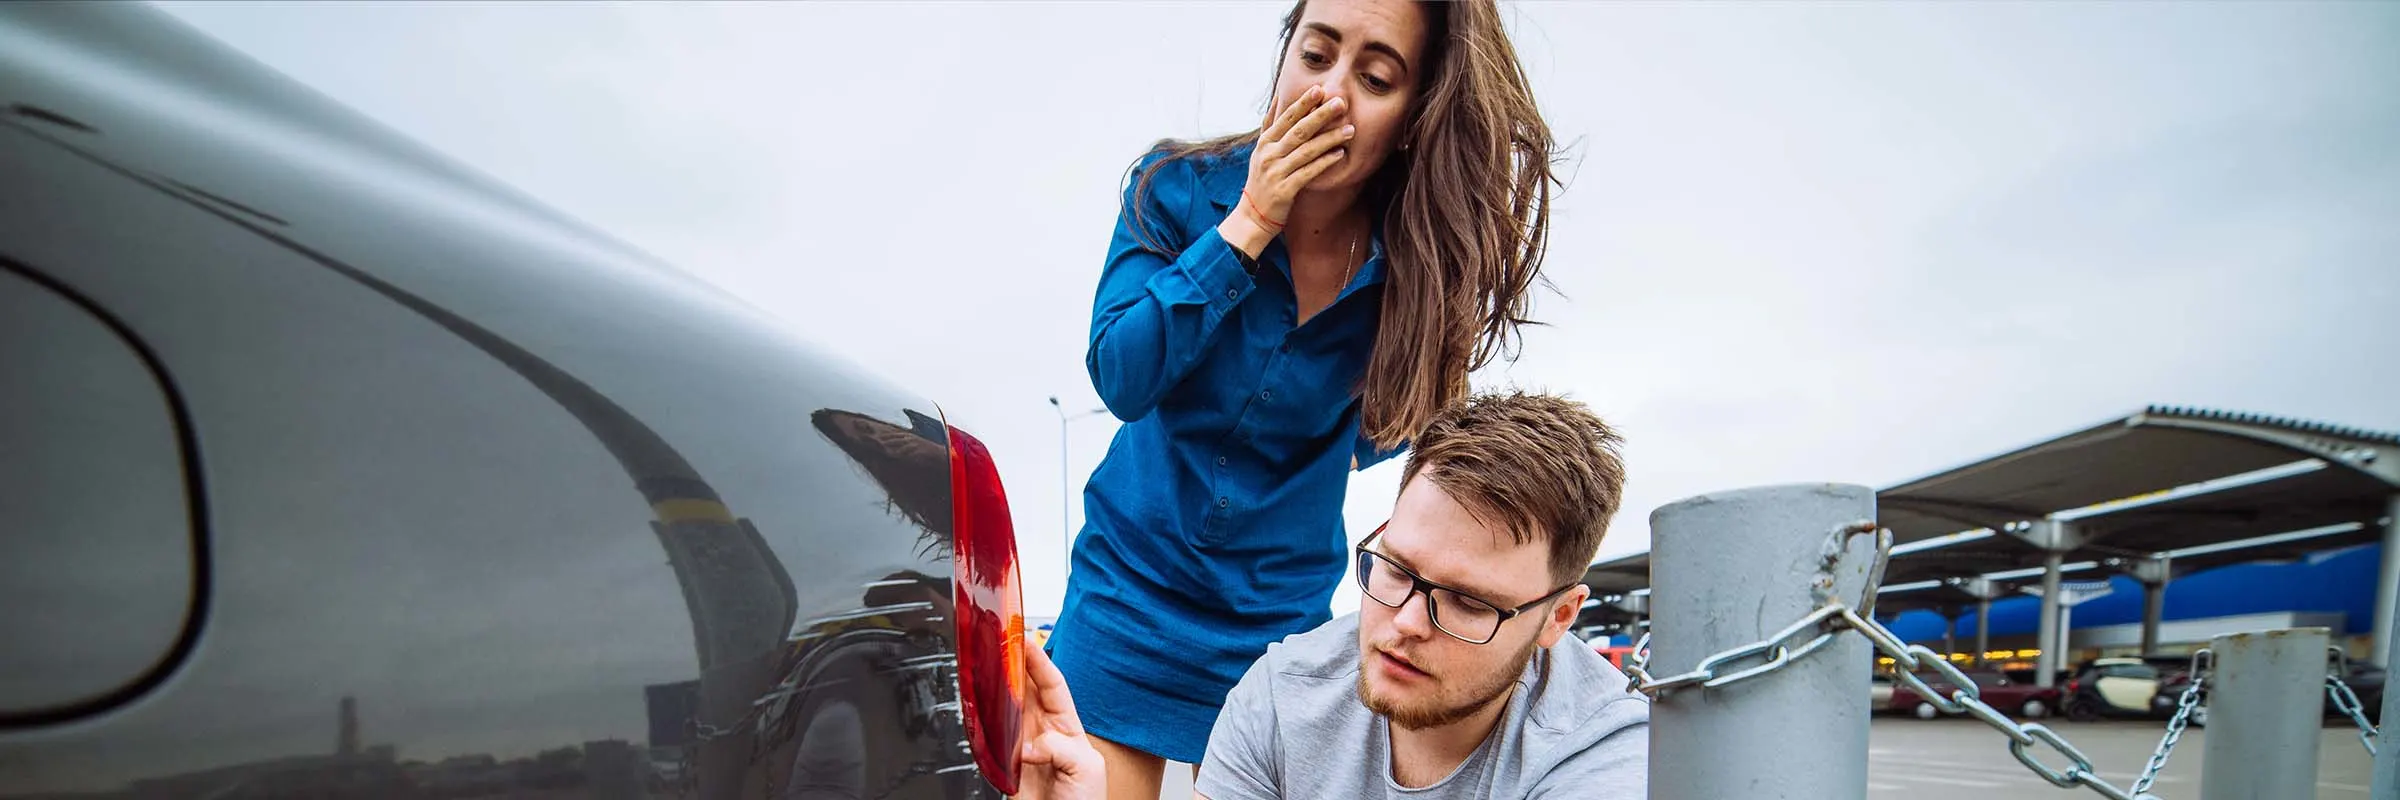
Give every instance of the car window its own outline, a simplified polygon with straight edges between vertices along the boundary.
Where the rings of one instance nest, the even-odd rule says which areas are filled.
[[[1916,677],[1928,685],[1947,686],[1953,683],[1943,672],[1928,670],[1916,672]],[[1970,679],[1975,677],[1969,674]]]
[[[98,317],[65,296],[0,264],[0,577],[0,643],[41,642],[52,646],[0,646],[0,721],[39,722],[138,688],[174,650],[186,627],[194,585],[194,538],[177,425],[163,390],[140,353]]]

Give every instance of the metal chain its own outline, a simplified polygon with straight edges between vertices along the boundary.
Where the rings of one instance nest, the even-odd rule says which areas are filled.
[[[1674,691],[1691,688],[1715,689],[1775,672],[1817,651],[1847,628],[1867,638],[1879,653],[1895,660],[1899,681],[1945,713],[1972,716],[2007,736],[2010,754],[2045,781],[2063,788],[2085,787],[2112,800],[2158,800],[2154,796],[2121,790],[2099,776],[2089,758],[2052,729],[2039,724],[2019,724],[1980,699],[1980,687],[1940,654],[1922,646],[1905,644],[1897,635],[1826,591],[1836,559],[1829,559],[1820,570],[1815,586],[1818,608],[1764,640],[1719,652],[1700,661],[1691,671],[1660,679],[1647,673],[1649,634],[1645,634],[1627,660],[1628,689],[1661,702]],[[1892,545],[1891,534],[1870,522],[1856,522],[1832,531],[1837,554],[1852,536],[1876,534],[1875,561],[1868,574],[1881,575]],[[1928,667],[1958,689],[1946,698],[1914,674]],[[2038,743],[2067,758],[2072,765],[2062,769],[2051,767],[2030,749]],[[1866,586],[1866,597],[1872,598],[1877,586]],[[1858,607],[1870,608],[1863,599]]]
[[[2380,731],[2365,715],[2362,702],[2344,680],[2348,668],[2347,653],[2341,647],[2328,647],[2331,658],[2327,675],[2327,694],[2336,709],[2349,717],[2359,730],[2359,738],[2370,756],[2379,754],[2376,739]]]
[[[1672,691],[1694,685],[1713,689],[1763,675],[1810,654],[1829,643],[1842,629],[1831,620],[1850,608],[1833,596],[1837,567],[1852,537],[1876,534],[1876,554],[1859,606],[1870,610],[1891,548],[1891,534],[1865,519],[1836,527],[1828,537],[1810,591],[1819,603],[1817,609],[1766,640],[1722,652],[1701,661],[1692,671],[1666,679],[1655,679],[1646,671],[1651,634],[1645,631],[1626,660],[1625,672],[1630,678],[1626,691],[1643,693],[1655,700]],[[1722,676],[1717,672],[1726,663],[1759,658],[1761,662]],[[1784,644],[1814,628],[1819,630],[1795,650]]]
[[[2133,794],[2142,795],[2148,791],[2165,765],[2199,704],[2212,660],[2212,651],[2205,647],[2194,652],[2190,673],[2192,681],[2178,701],[2177,710],[2167,725],[2166,731],[2141,774],[2130,789]]]

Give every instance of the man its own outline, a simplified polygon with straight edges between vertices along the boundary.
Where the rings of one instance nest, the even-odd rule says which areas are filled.
[[[1585,644],[1566,634],[1589,591],[1579,582],[1619,504],[1623,474],[1619,437],[1580,404],[1548,395],[1484,395],[1438,415],[1415,440],[1391,519],[1352,553],[1363,596],[1360,611],[1272,646],[1233,689],[1213,730],[1195,788],[1206,799],[1395,797],[1645,798],[1648,702],[1625,691],[1626,677]],[[1097,799],[1106,783],[1100,759],[1080,730],[1065,681],[1039,652],[1028,652],[1032,681],[1022,797]]]

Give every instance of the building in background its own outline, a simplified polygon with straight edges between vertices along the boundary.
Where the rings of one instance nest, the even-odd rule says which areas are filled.
[[[2280,628],[2322,626],[2356,659],[2365,659],[2371,640],[2381,545],[2368,544],[2313,554],[2297,561],[2239,564],[2176,577],[2167,587],[2157,654],[2186,655],[2220,634]],[[2139,654],[2143,601],[2142,585],[2127,576],[2110,577],[2111,593],[2073,607],[2066,666],[2091,658]],[[1990,632],[1991,661],[2029,663],[2039,648],[2036,638],[2040,600],[2028,594],[1993,602]],[[1941,651],[1972,649],[1976,618],[1971,608],[1956,618],[1955,638],[1945,637],[1945,618],[1932,611],[1907,611],[1888,625],[1905,640]]]

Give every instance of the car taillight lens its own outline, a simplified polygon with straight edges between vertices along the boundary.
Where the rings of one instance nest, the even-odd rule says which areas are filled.
[[[1024,693],[1023,608],[1012,521],[995,463],[983,443],[958,428],[949,428],[953,521],[955,622],[958,646],[960,697],[969,742],[981,774],[1001,793],[1012,795],[1018,791],[1018,765]]]
[[[2079,681],[2075,680],[2069,680],[2065,686],[2065,691],[2070,694],[2079,690]]]

